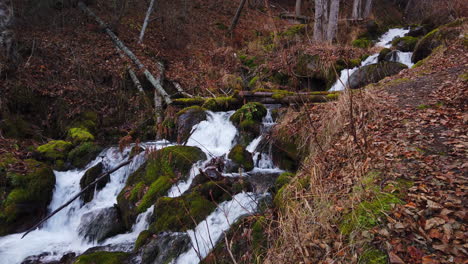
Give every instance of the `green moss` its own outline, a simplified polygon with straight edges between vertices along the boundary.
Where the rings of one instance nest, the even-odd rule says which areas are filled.
[[[174,129],[176,126],[174,119],[170,118],[165,119],[161,124],[164,127],[170,129]]]
[[[230,118],[231,122],[235,124],[239,124],[243,121],[245,120],[249,120],[257,122],[261,122],[263,118],[267,114],[267,110],[263,104],[256,102],[251,102],[253,103],[248,103],[244,105],[233,114]]]
[[[374,198],[369,201],[365,201],[361,203],[349,214],[345,216],[341,225],[340,224],[340,229],[341,233],[345,235],[349,235],[353,230],[360,229],[368,229],[373,227],[381,223],[381,218],[385,216],[385,213],[391,210],[393,205],[398,204],[402,204],[402,202],[399,198],[394,195],[386,193],[378,193]]]
[[[131,191],[130,195],[129,200],[135,203],[137,202],[143,197],[146,186],[144,183],[145,182],[139,182]]]
[[[274,90],[273,93],[272,98],[274,99],[278,99],[276,100],[282,99],[287,96],[294,95],[294,93],[289,91],[283,90]]]
[[[202,105],[205,103],[205,99],[203,98],[196,97],[194,98],[181,98],[173,99],[173,103],[175,104],[186,105]]]
[[[388,260],[387,255],[383,252],[377,249],[371,247],[371,248],[366,249],[360,257],[358,263],[361,264],[387,264]]]
[[[265,235],[266,219],[265,217],[261,216],[260,215],[255,222],[252,227],[252,240],[253,248],[257,255],[265,248],[267,247],[267,239]]]
[[[379,54],[378,59],[379,62],[384,60],[387,55],[391,52],[392,52],[392,50],[388,48],[385,48],[381,50]]]
[[[252,69],[256,68],[259,64],[259,63],[258,59],[254,56],[250,56],[243,54],[239,55],[239,57],[242,64],[250,69]]]
[[[217,97],[215,98],[211,98],[206,100],[202,107],[211,111],[223,111],[230,110],[233,106],[233,105],[237,104],[237,99],[236,99],[232,97]]]
[[[96,252],[79,256],[74,263],[75,264],[98,264],[96,263],[103,264],[120,264],[125,263],[126,260],[130,257],[130,253],[118,252],[107,252],[103,251],[101,252]]]
[[[353,47],[364,48],[368,48],[372,45],[372,41],[366,38],[360,38],[355,40],[351,43]]]
[[[184,108],[178,112],[177,113],[176,115],[177,117],[187,112],[192,110],[199,111],[205,111],[207,110],[199,106],[194,105],[196,106],[192,106]]]
[[[71,141],[75,144],[79,144],[85,142],[92,141],[94,140],[94,136],[86,129],[82,128],[70,128],[68,132],[68,136]]]
[[[338,100],[339,96],[339,93],[330,93],[332,94],[327,94],[326,96],[326,100],[329,101],[333,101]]]
[[[277,190],[281,189],[284,185],[288,184],[294,176],[294,175],[295,174],[286,172],[281,174],[280,175],[276,180],[275,183],[275,189]]]
[[[285,190],[288,185],[286,184],[285,184],[277,191],[275,196],[274,197],[273,203],[276,209],[281,210],[281,211],[285,209],[286,208],[286,204],[284,198],[284,194]]]
[[[102,149],[101,147],[97,145],[92,142],[84,142],[69,152],[68,156],[68,160],[73,166],[78,168],[82,168],[85,166],[99,154]]]
[[[464,73],[459,76],[459,77],[462,81],[467,82],[468,80],[468,73]]]
[[[295,25],[291,26],[286,30],[282,32],[279,33],[279,36],[291,37],[297,35],[301,35],[305,34],[306,30],[306,25],[302,24],[298,24],[300,25]]]
[[[255,87],[257,83],[260,79],[260,77],[258,76],[256,76],[252,78],[249,82],[249,87],[251,88]]]
[[[270,77],[268,79],[270,82],[281,85],[288,85],[290,80],[290,76],[289,75],[278,71],[274,71]]]
[[[419,105],[417,107],[418,110],[423,110],[431,108],[431,106],[423,104]]]
[[[352,59],[349,61],[349,65],[351,69],[352,68],[360,66],[361,62],[362,62],[360,58],[355,58],[357,59]]]
[[[392,44],[393,46],[400,47],[402,51],[413,51],[416,46],[418,42],[418,38],[413,37],[409,36],[405,36],[405,37],[394,38],[396,39],[392,40]]]
[[[179,232],[188,230],[193,228],[215,209],[216,205],[197,193],[191,192],[190,194],[175,198],[163,197],[159,198],[155,205],[155,221],[151,224],[150,229],[152,232],[157,233],[167,231]]]
[[[242,145],[236,145],[236,146],[232,148],[228,156],[229,160],[230,159],[237,164],[239,164],[244,170],[249,171],[253,169],[254,167],[253,161],[251,153],[246,150]]]
[[[172,185],[171,178],[167,176],[160,176],[158,179],[151,184],[148,190],[143,197],[137,207],[137,213],[141,213],[147,210],[157,199],[158,198],[164,195],[165,195]]]
[[[69,150],[71,149],[73,145],[71,142],[60,140],[52,140],[45,144],[38,147],[37,150],[40,153],[45,157],[51,160],[61,159],[65,159],[67,155]]]
[[[147,242],[148,238],[149,238],[154,234],[148,230],[145,230],[141,232],[140,233],[136,241],[135,242],[135,246],[134,250],[136,251],[143,246]]]

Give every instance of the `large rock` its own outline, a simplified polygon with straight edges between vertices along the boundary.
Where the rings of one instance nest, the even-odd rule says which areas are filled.
[[[101,161],[100,163],[99,163],[93,167],[87,170],[83,176],[80,181],[80,185],[81,189],[85,188],[87,186],[98,178],[103,172],[103,165]],[[81,195],[81,199],[86,203],[90,202],[94,197],[95,190],[100,190],[105,187],[105,186],[110,180],[110,175],[107,175],[107,176],[100,180],[95,186],[90,188]]]
[[[162,264],[169,263],[181,254],[185,252],[189,249],[190,245],[190,240],[189,236],[185,233],[160,233],[157,237],[153,239],[145,245],[141,247],[138,253],[141,257],[141,264]]]
[[[238,128],[239,132],[236,141],[240,144],[246,146],[255,138],[259,136],[261,131],[262,121],[263,117],[265,117],[267,113],[267,109],[263,104],[256,102],[252,102],[244,105],[239,109],[230,117],[230,121]]]
[[[152,153],[148,158],[147,162],[143,165],[135,172],[129,176],[125,187],[118,196],[117,200],[126,228],[130,229],[134,222],[138,214],[144,212],[161,197],[166,195],[173,183],[179,180],[186,180],[194,163],[206,159],[206,155],[198,147],[182,146],[171,146],[159,150]]]
[[[405,35],[407,36],[414,37],[420,37],[426,35],[428,32],[427,27],[423,26],[414,26],[412,27],[411,27],[409,32]]]
[[[244,171],[249,171],[253,169],[254,167],[253,159],[252,154],[245,149],[246,148],[241,145],[236,145],[236,146],[232,148],[228,156],[228,158],[234,163],[228,168],[230,168],[228,172],[236,172],[240,169],[238,168],[243,168]]]
[[[0,156],[0,236],[6,235],[12,233],[21,232],[26,230],[39,221],[47,212],[47,207],[52,198],[55,182],[55,176],[51,168],[44,163],[39,162],[35,160],[25,160],[21,161],[17,159],[10,153],[5,153]],[[24,167],[25,173],[20,173],[10,169],[17,163]]]
[[[193,107],[188,107],[184,109],[177,113],[177,141],[182,143],[187,141],[190,135],[193,126],[207,119],[207,115],[205,110],[201,107],[197,106],[191,106]]]
[[[418,39],[414,37],[409,36],[405,36],[405,37],[396,38],[392,41],[392,45],[398,50],[404,52],[409,52],[413,51],[418,41]]]
[[[78,230],[80,234],[84,237],[90,242],[101,242],[105,239],[125,231],[125,227],[122,221],[119,213],[117,207],[110,207],[103,209],[99,210],[90,212],[85,214],[81,217],[81,221]]]
[[[362,67],[352,74],[349,79],[349,84],[351,89],[355,89],[360,88],[372,83],[375,83],[385,78],[385,77],[394,75],[398,73],[402,70],[408,68],[406,65],[400,63],[394,62],[388,62],[384,61],[376,64],[373,64]]]

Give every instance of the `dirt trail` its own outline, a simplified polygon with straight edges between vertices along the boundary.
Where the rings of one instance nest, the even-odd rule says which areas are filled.
[[[405,179],[414,183],[407,193],[405,200],[406,204],[397,206],[387,217],[388,224],[375,230],[374,242],[389,253],[390,263],[466,263],[468,257],[467,230],[468,194],[467,190],[468,176],[468,161],[467,157],[468,141],[468,115],[467,111],[468,87],[466,76],[468,61],[466,50],[463,46],[454,46],[432,58],[420,68],[406,71],[388,81],[382,87],[381,99],[390,100],[391,108],[387,111],[394,129],[386,138],[394,147],[387,159],[392,164],[387,176],[394,179]]]

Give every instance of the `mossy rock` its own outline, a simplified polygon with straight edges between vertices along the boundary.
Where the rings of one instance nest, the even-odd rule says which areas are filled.
[[[205,160],[206,156],[203,151],[196,147],[184,146],[172,146],[158,150],[150,155],[146,163],[131,175],[129,177],[125,187],[118,196],[117,201],[125,224],[127,228],[131,228],[138,214],[145,211],[159,198],[167,194],[168,191],[177,180],[186,180],[193,164],[201,160]]]
[[[216,98],[211,98],[206,100],[202,107],[208,110],[213,111],[227,111],[232,110],[237,108],[239,104],[239,102],[236,98],[232,97],[214,97]]]
[[[280,174],[276,180],[275,183],[275,190],[277,191],[283,187],[285,185],[289,183],[294,176],[294,174],[293,173],[285,172],[281,174]]]
[[[110,252],[103,251],[99,252],[95,252],[87,254],[86,253],[78,257],[74,263],[75,264],[123,264],[130,263],[130,257],[131,257],[130,253],[120,252]]]
[[[459,28],[460,24],[465,24],[467,20],[460,20],[460,22],[456,23],[457,27],[453,27],[449,25],[442,26],[430,32],[421,39],[417,44],[414,50],[412,57],[412,62],[415,63],[427,57],[431,54],[433,50],[445,43],[447,41],[453,40],[457,38],[460,34],[462,28]]]
[[[102,162],[98,163],[98,164],[87,170],[80,180],[80,185],[81,189],[85,188],[87,186],[98,178],[103,172],[103,166]],[[108,175],[101,180],[93,187],[89,189],[82,195],[81,194],[81,199],[86,203],[90,202],[94,197],[95,190],[100,190],[104,188],[106,184],[110,181],[110,175]]]
[[[381,50],[378,57],[378,62],[386,61],[385,60],[386,58],[389,53],[393,51],[392,50],[388,48],[385,48]]]
[[[94,136],[85,128],[70,128],[68,131],[68,137],[72,143],[73,142],[74,144],[78,144],[86,142],[93,141],[94,140]]]
[[[242,121],[248,120],[256,122],[261,122],[263,118],[264,117],[265,117],[267,113],[267,109],[266,108],[263,104],[256,102],[252,102],[244,105],[239,109],[230,117],[230,121],[234,123],[236,125],[240,125]]]
[[[196,105],[200,106],[204,104],[206,100],[207,99],[196,97],[192,98],[179,98],[173,99],[173,103],[177,105],[184,105],[189,106]]]
[[[294,73],[298,76],[303,85],[312,90],[324,91],[330,88],[336,80],[337,77],[334,70],[333,65],[323,64],[321,59],[319,55],[299,54],[297,58],[296,66],[295,64],[294,69]]]
[[[368,65],[360,68],[350,76],[349,80],[349,84],[351,89],[355,89],[360,88],[372,83],[376,83],[388,76],[394,75],[398,73],[402,70],[409,68],[405,65],[397,62],[389,62],[385,61],[375,64]]]
[[[152,218],[152,222],[149,230],[154,233],[167,232],[165,231],[180,232],[194,228],[212,212],[216,209],[217,204],[230,199],[234,193],[227,192],[227,190],[232,190],[233,183],[222,180],[220,181],[210,181],[200,184],[191,188],[190,192],[186,193],[179,197],[174,198],[166,197],[160,197],[155,204],[154,214]]]
[[[299,165],[302,154],[300,153],[297,135],[292,134],[287,131],[287,129],[278,127],[273,129],[272,140],[272,156],[274,164],[280,168],[287,171],[296,171]]]
[[[79,168],[83,168],[90,162],[102,151],[102,147],[99,146],[92,142],[84,142],[70,151],[68,154],[68,160],[74,167]]]
[[[205,109],[199,106],[192,106],[183,109],[176,114],[177,118],[177,141],[180,143],[186,142],[191,134],[193,126],[207,119],[207,114]]]
[[[403,52],[409,52],[413,51],[416,46],[417,42],[418,42],[418,38],[413,37],[409,36],[405,36],[405,37],[394,38],[396,39],[392,40],[392,46],[393,46],[398,50],[402,51]]]
[[[73,144],[70,142],[62,140],[52,140],[45,144],[38,147],[37,150],[42,156],[51,161],[59,160],[59,159],[63,160],[66,159],[68,153],[71,148],[72,148]]]
[[[55,184],[55,176],[51,168],[44,163],[39,162],[35,160],[24,160],[27,172],[23,174],[8,171],[8,167],[7,163],[14,162],[13,157],[1,157],[0,170],[7,180],[7,184],[10,188],[2,190],[5,192],[1,195],[6,195],[5,199],[0,201],[0,236],[15,232],[22,232],[38,221],[47,213],[47,207],[52,198],[53,191]]]
[[[90,111],[85,111],[80,114],[71,124],[70,128],[79,128],[84,129],[90,132],[90,133],[94,133],[97,132],[97,127],[99,120],[98,115],[96,112]]]
[[[137,239],[135,242],[135,246],[134,250],[136,250],[140,249],[143,245],[147,243],[147,242],[151,237],[154,234],[148,230],[145,230],[141,232],[140,233],[137,238]]]
[[[233,167],[234,171],[240,167],[242,167],[245,171],[249,171],[253,169],[254,167],[253,161],[252,154],[246,150],[244,146],[243,146],[239,144],[235,146],[234,146],[229,153],[228,158],[232,160],[235,164],[236,166]]]
[[[351,44],[353,47],[362,48],[368,48],[372,45],[372,41],[369,39],[365,38],[362,38],[354,40]]]

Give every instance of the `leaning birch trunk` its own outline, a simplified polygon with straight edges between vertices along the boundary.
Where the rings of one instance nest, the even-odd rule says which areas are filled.
[[[144,35],[150,19],[151,13],[153,12],[154,8],[154,6],[155,0],[151,0],[150,4],[148,8],[144,22],[141,30],[138,43],[140,44],[144,43],[143,42]]]
[[[80,1],[78,4],[79,8],[88,15],[94,18],[97,22],[105,31],[111,38],[115,45],[119,48],[136,64],[139,69],[143,71],[143,73],[150,83],[154,86],[156,90],[163,98],[166,104],[171,104],[172,100],[165,90],[163,89],[162,84],[162,78],[155,78],[141,62],[135,55],[132,51],[127,48],[123,43],[110,29],[104,21],[103,21],[82,2]],[[163,72],[161,72],[162,77]],[[160,67],[160,65],[157,66]]]
[[[332,43],[336,35],[338,24],[339,10],[339,6],[340,0],[331,0],[329,22],[327,32],[327,42]]]
[[[130,66],[127,66],[127,70],[130,76],[132,81],[137,89],[140,93],[144,93],[143,87],[142,86],[136,74]],[[119,55],[122,59],[125,59],[125,57],[122,53],[122,52],[123,51],[118,48],[116,48]]]
[[[314,18],[315,16],[314,29],[314,40],[317,42],[322,42],[323,40],[323,4],[324,0],[315,0],[315,13]]]
[[[296,0],[295,10],[295,14],[297,18],[298,17],[301,16],[301,12],[302,0]]]
[[[233,31],[237,25],[242,11],[244,6],[246,2],[246,0],[241,0],[240,4],[232,21],[231,25],[229,29],[229,32],[233,32]]]
[[[362,16],[360,14],[361,4],[361,0],[354,0],[353,4],[352,13],[352,18],[354,19],[358,19]]]
[[[372,0],[367,0],[366,3],[363,16],[365,18],[369,18],[370,15],[372,10]]]

